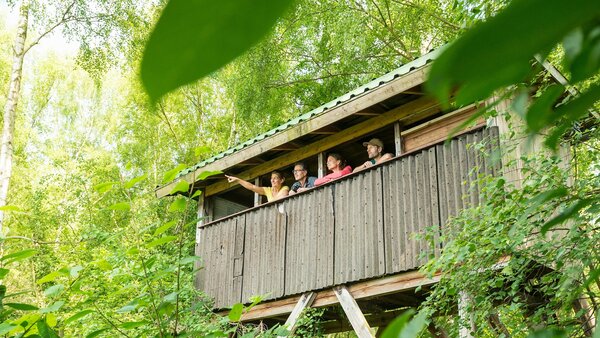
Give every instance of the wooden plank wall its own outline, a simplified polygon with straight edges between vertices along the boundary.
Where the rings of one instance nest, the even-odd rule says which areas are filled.
[[[334,283],[339,284],[382,275],[385,273],[384,252],[382,181],[382,168],[375,169],[342,181],[334,185],[335,243]]]
[[[478,195],[481,187],[471,185],[480,174],[500,174],[500,162],[493,162],[473,145],[483,140],[491,140],[485,150],[489,153],[498,141],[498,128],[480,130],[459,136],[446,144],[435,145],[318,189],[236,215],[200,228],[201,255],[205,265],[202,289],[215,299],[215,308],[224,308],[241,301],[246,303],[251,296],[268,294],[265,299],[269,300],[346,283],[415,269],[425,263],[428,255],[432,253],[438,254],[442,246],[439,237],[447,220],[466,206],[480,203]],[[414,236],[432,227],[440,231],[433,231],[433,248],[424,240],[417,240]]]
[[[385,220],[386,274],[414,269],[422,265],[429,250],[428,245],[425,241],[415,239],[415,234],[423,234],[427,227],[435,227],[435,239],[438,240],[440,223],[439,216],[436,170],[436,156],[435,149],[431,148],[394,162],[384,168],[384,177],[388,178],[383,195]],[[439,255],[439,243],[436,242],[435,247]]]
[[[208,294],[215,298],[215,306],[229,306],[240,301],[241,290],[241,284],[239,278],[235,276],[237,273],[241,275],[241,271],[234,271],[241,268],[239,265],[234,264],[237,257],[241,254],[239,244],[243,245],[244,227],[246,214],[241,215],[225,220],[217,226],[210,226],[202,228],[200,234],[202,244],[199,249],[198,255],[202,258],[203,268],[203,290]]]
[[[279,210],[280,204],[271,204],[262,208],[254,209],[246,214],[246,225],[244,253],[242,301],[247,301],[251,296],[260,295],[267,295],[266,299],[278,298],[284,295],[284,273],[286,238],[286,215]]]
[[[285,294],[294,294],[310,290],[314,290],[333,285],[334,244],[334,216],[333,197],[334,185],[328,185],[322,189],[313,191],[287,199],[284,206],[288,216],[287,231],[287,243],[294,243],[294,245],[288,245],[286,252]]]

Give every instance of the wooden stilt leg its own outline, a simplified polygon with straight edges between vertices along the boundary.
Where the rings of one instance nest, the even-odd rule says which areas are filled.
[[[473,338],[471,332],[475,331],[475,325],[473,315],[468,313],[468,303],[470,302],[470,298],[466,292],[461,291],[459,294],[458,306],[459,320],[459,338]]]
[[[296,327],[296,324],[301,314],[304,309],[311,306],[317,294],[313,292],[309,292],[302,295],[286,321],[284,325],[291,334],[292,334]]]
[[[434,322],[432,321],[428,326],[427,328],[431,335],[436,338],[449,338],[449,336],[446,331],[436,326]]]
[[[370,332],[370,327],[358,305],[354,299],[345,286],[339,286],[332,288],[341,305],[355,332],[359,338],[374,338]]]
[[[585,298],[579,298],[573,302],[573,308],[575,313],[579,313],[579,320],[583,326],[585,336],[591,337],[593,333],[596,321],[594,317],[594,313],[589,304]]]
[[[504,334],[504,338],[510,338],[511,336],[504,324],[500,321],[499,315],[494,313],[495,314],[491,314],[488,318],[488,322],[494,331],[500,336],[500,334]]]

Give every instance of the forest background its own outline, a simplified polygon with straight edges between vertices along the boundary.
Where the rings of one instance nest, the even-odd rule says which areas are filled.
[[[138,77],[144,45],[166,2],[94,1],[30,1],[27,45],[34,45],[25,54],[22,85],[15,116],[13,174],[11,178],[2,229],[1,335],[75,336],[217,336],[232,330],[247,330],[252,334],[271,334],[252,328],[240,328],[232,318],[216,318],[209,313],[209,302],[193,289],[195,204],[184,198],[156,200],[153,189],[173,177],[177,168],[186,167],[316,107],[463,34],[469,27],[498,13],[509,1],[458,0],[454,1],[412,0],[332,1],[301,0],[275,24],[273,31],[239,58],[206,78],[171,93],[151,105]],[[568,275],[568,283],[578,282],[576,290],[565,291],[563,304],[585,292],[593,302],[597,297],[597,254],[589,256],[597,242],[597,218],[583,216],[579,222],[592,227],[595,236],[570,238],[581,247],[564,254],[575,269],[583,266],[581,274]],[[0,89],[7,94],[20,4],[1,2],[0,29]],[[582,142],[578,183],[597,193],[597,142]],[[504,241],[515,232],[482,233],[473,227],[458,243],[468,252],[455,252],[454,260],[440,262],[455,268],[457,260],[473,259],[471,247],[481,240]],[[531,190],[509,200],[522,201],[562,184],[559,176],[534,178]],[[559,329],[577,335],[576,315],[567,315]],[[515,336],[528,334],[530,328],[516,318],[510,329]],[[442,294],[452,296],[453,284],[466,282],[459,277],[444,286]],[[532,161],[532,166],[546,165],[541,172],[556,164],[549,161]],[[522,211],[524,204],[501,216],[509,219]],[[487,250],[490,260],[499,248]],[[0,102],[4,108],[8,96],[1,95]],[[507,196],[498,196],[490,201],[507,200]],[[499,283],[487,275],[486,283]],[[479,280],[471,277],[474,291]],[[510,315],[519,309],[507,308]],[[548,313],[537,313],[538,320]],[[470,222],[466,216],[458,221]]]

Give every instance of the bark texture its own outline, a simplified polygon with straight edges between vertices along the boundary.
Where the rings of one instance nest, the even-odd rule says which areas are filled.
[[[6,103],[4,111],[3,122],[3,127],[0,151],[0,207],[6,205],[10,179],[12,175],[13,149],[13,145],[16,110],[20,92],[22,73],[23,61],[25,53],[25,43],[27,35],[29,8],[30,4],[29,0],[22,0],[19,15],[19,22],[13,50],[13,62]],[[4,216],[4,212],[0,209],[0,232],[2,231]]]

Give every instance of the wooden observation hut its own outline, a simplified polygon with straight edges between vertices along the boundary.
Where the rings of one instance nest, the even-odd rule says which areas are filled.
[[[343,311],[333,311],[325,325],[326,332],[355,330],[359,337],[370,337],[369,328],[384,326],[398,315],[403,307],[417,307],[439,278],[427,278],[417,271],[425,262],[428,254],[438,254],[444,245],[436,236],[434,248],[414,236],[430,228],[440,235],[447,220],[463,208],[479,203],[479,191],[470,189],[470,184],[479,173],[511,176],[516,174],[502,171],[501,163],[484,156],[472,145],[484,142],[489,151],[497,145],[500,135],[506,128],[500,120],[477,120],[453,135],[449,142],[444,141],[478,109],[473,105],[450,111],[443,110],[435,100],[425,95],[423,87],[431,62],[440,51],[434,51],[278,127],[200,163],[180,174],[180,179],[184,179],[203,191],[198,206],[200,221],[197,226],[196,251],[203,267],[196,276],[196,287],[214,299],[214,311],[224,310],[236,303],[247,303],[252,295],[266,295],[265,300],[243,315],[242,322],[261,321],[268,324],[287,322],[292,325],[303,307],[329,307],[341,305]],[[323,176],[326,172],[325,160],[328,152],[341,152],[354,168],[368,159],[362,143],[374,137],[381,138],[387,151],[397,155],[392,160],[296,195],[266,203],[257,195],[235,183],[231,184],[221,175],[198,180],[202,172],[218,170],[261,185],[267,185],[270,172],[277,169],[290,174],[295,162],[304,160],[313,176]],[[169,195],[178,180],[157,189],[158,197]]]

